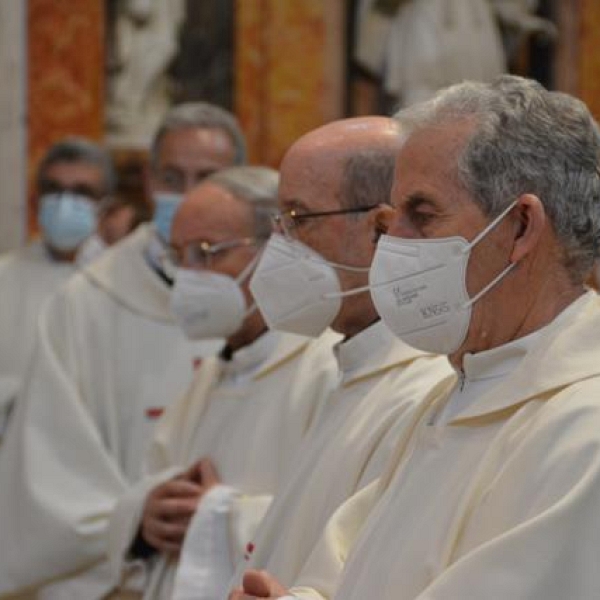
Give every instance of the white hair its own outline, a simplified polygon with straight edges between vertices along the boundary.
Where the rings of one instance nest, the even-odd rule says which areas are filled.
[[[582,281],[589,273],[600,248],[600,178],[598,168],[600,153],[600,130],[584,103],[566,94],[547,91],[538,82],[514,76],[501,76],[489,84],[466,82],[449,87],[427,102],[402,110],[395,116],[409,135],[416,130],[464,119],[474,119],[475,129],[457,160],[458,176],[487,216],[495,216],[520,195],[530,193],[539,197],[564,250],[565,267],[574,281]]]
[[[164,136],[171,131],[194,128],[207,129],[219,129],[225,132],[231,140],[235,149],[234,165],[243,165],[246,161],[246,146],[245,137],[235,116],[228,111],[218,106],[205,102],[189,102],[174,106],[168,111],[154,136],[150,151],[151,163],[156,166],[158,159],[160,144]]]
[[[224,188],[230,192],[237,198],[250,204],[253,212],[255,234],[258,239],[267,239],[272,231],[271,218],[277,211],[277,201],[279,181],[279,173],[275,169],[261,166],[238,166],[223,169],[207,177],[204,181],[211,182]]]

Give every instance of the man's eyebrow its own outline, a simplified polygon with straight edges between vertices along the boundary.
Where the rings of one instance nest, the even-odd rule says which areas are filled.
[[[428,208],[437,209],[437,206],[433,199],[430,198],[426,193],[422,192],[414,192],[409,195],[405,200],[404,205],[409,209],[414,210],[418,208],[424,207]]]
[[[307,206],[302,200],[295,198],[288,198],[286,199],[280,199],[280,203],[287,209],[297,209],[305,212],[309,212],[309,208]]]
[[[199,177],[203,178],[212,175],[218,171],[218,169],[216,168],[203,168],[196,170],[195,175],[197,178]]]

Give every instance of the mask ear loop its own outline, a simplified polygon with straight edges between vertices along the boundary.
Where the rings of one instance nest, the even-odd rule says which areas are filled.
[[[370,290],[389,285],[404,278],[400,277],[385,282],[381,282],[364,286],[343,292],[328,293],[323,295],[324,299],[342,298],[362,293]],[[491,230],[508,214],[517,203],[516,199],[503,211],[485,228],[476,236],[463,252],[468,252]],[[486,286],[465,304],[463,309],[475,302],[495,285],[516,266],[516,263],[512,263]]]
[[[473,239],[463,251],[463,253],[469,252],[474,247],[492,230],[500,223],[517,204],[517,200],[515,200],[508,206],[494,219]]]
[[[471,298],[467,302],[463,304],[461,308],[467,308],[471,306],[476,302],[491,289],[498,283],[516,267],[518,263],[511,263],[502,271],[489,283],[481,290]]]
[[[239,286],[250,277],[257,265],[264,251],[264,244],[257,252],[250,262],[244,268],[236,278],[235,280],[238,285]],[[244,314],[244,320],[259,308],[257,304],[253,298],[253,302],[249,305]]]
[[[470,307],[496,285],[517,266],[517,263],[511,263],[476,294],[460,307],[463,309]],[[503,211],[483,230],[473,239],[469,245],[463,252],[468,252],[487,235],[487,233],[497,226],[502,220],[512,209],[517,204],[517,200],[515,200]]]

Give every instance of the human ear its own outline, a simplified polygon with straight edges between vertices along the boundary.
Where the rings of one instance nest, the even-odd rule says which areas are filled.
[[[394,210],[389,204],[381,204],[370,213],[370,223],[373,233],[372,242],[376,245],[381,235],[387,233],[391,220],[394,214]]]
[[[514,224],[514,245],[511,253],[510,260],[513,264],[519,262],[535,250],[545,229],[547,219],[544,207],[540,199],[536,196],[532,194],[524,194],[518,198],[512,217]]]

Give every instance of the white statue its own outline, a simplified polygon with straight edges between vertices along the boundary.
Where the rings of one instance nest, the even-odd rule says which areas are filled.
[[[535,34],[555,35],[555,28],[551,23],[534,15],[538,0],[359,0],[357,15],[357,40],[354,53],[357,61],[368,70],[382,78],[384,89],[406,105],[429,98],[438,89],[465,79],[489,81],[506,70],[506,56],[499,25],[501,23],[516,36]]]
[[[114,36],[113,60],[115,64],[108,78],[107,103],[107,119],[108,140],[110,144],[145,148],[171,102],[166,71],[178,48],[178,37],[180,28],[185,16],[185,0],[117,0],[117,12]]]
[[[504,40],[507,56],[512,59],[526,37],[537,36],[548,42],[556,40],[558,33],[557,27],[549,20],[539,17],[534,14],[539,5],[539,0],[490,0],[498,18],[504,27]]]

